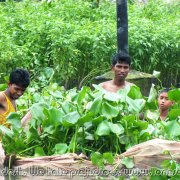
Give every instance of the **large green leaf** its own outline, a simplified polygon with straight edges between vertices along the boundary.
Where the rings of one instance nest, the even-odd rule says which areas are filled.
[[[111,132],[117,135],[123,134],[124,133],[124,129],[122,125],[118,123],[116,124],[111,123],[113,122],[108,122],[108,124],[110,128]]]
[[[0,126],[0,131],[1,135],[5,135],[4,134],[8,136],[8,137],[12,137],[13,133],[10,129],[5,126],[1,125]]]
[[[10,123],[13,127],[18,129],[21,128],[21,118],[19,114],[15,112],[12,112],[8,115],[7,119],[7,123]]]
[[[174,120],[179,117],[180,117],[180,109],[171,109],[168,115],[170,120]]]
[[[67,144],[63,143],[58,143],[57,145],[56,143],[54,150],[55,148],[55,153],[53,154],[65,154],[68,149],[68,148]]]
[[[127,94],[130,98],[135,99],[141,99],[142,97],[142,95],[139,87],[135,86],[131,86],[129,93]]]
[[[128,99],[126,99],[129,106],[129,110],[132,111],[132,110],[138,113],[144,108],[145,104],[145,100],[143,99],[136,99],[134,100],[128,97],[126,98]]]
[[[178,136],[180,136],[180,126],[179,122],[175,121],[177,120],[171,120],[173,121],[164,122],[166,131],[167,131],[168,135],[172,138]]]
[[[90,108],[91,113],[92,112],[96,115],[100,113],[102,104],[102,97],[98,97],[96,98],[95,98]]]
[[[89,121],[92,121],[93,117],[93,113],[91,112],[90,112],[86,114],[80,118],[79,117],[78,124],[80,126]]]
[[[156,85],[152,84],[149,95],[147,102],[149,103],[155,101],[157,98],[157,92],[155,88],[155,86]]]
[[[36,147],[35,150],[35,155],[34,156],[36,157],[41,156],[45,156],[46,155],[42,147]]]
[[[121,163],[127,167],[128,168],[133,168],[134,167],[134,163],[133,158],[128,157],[124,157],[121,161]]]
[[[110,128],[107,121],[102,121],[98,126],[96,132],[95,133],[99,136],[103,136],[111,134],[110,133]]]
[[[63,126],[67,127],[74,126],[78,121],[78,120],[80,117],[79,113],[76,111],[69,113],[63,117],[62,122]]]
[[[114,158],[112,154],[113,153],[107,152],[105,153],[103,153],[103,157],[106,162],[110,164],[113,164],[114,162]]]
[[[168,97],[171,101],[172,100],[176,102],[180,101],[180,88],[178,89],[174,89],[168,92]]]
[[[91,154],[91,160],[93,164],[98,166],[99,167],[103,168],[104,167],[104,163],[102,154],[99,153],[99,152],[95,152]]]
[[[119,110],[117,106],[113,106],[108,102],[103,102],[102,105],[102,110],[101,111],[102,115],[103,115],[108,119],[110,119],[117,116],[119,114]]]

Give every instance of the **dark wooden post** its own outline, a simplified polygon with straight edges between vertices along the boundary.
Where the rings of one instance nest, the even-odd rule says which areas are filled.
[[[118,52],[123,52],[128,54],[128,15],[127,4],[127,0],[116,0],[117,14],[117,42]]]

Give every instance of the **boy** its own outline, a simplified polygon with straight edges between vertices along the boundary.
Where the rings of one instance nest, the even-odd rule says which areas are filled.
[[[110,92],[116,93],[119,89],[125,88],[125,86],[131,85],[129,86],[135,85],[129,82],[125,81],[126,76],[127,77],[130,70],[131,60],[129,55],[122,53],[118,53],[116,54],[115,54],[112,60],[112,70],[114,73],[114,79],[112,80],[101,83],[100,82],[100,86],[104,88],[106,90]]]
[[[160,113],[160,118],[161,120],[165,120],[168,115],[169,109],[173,104],[173,101],[169,100],[168,97],[168,93],[170,89],[165,89],[161,91],[158,98],[158,105]]]
[[[22,96],[28,86],[30,82],[30,79],[29,74],[26,70],[22,69],[17,69],[13,71],[12,71],[9,78],[8,87],[5,91],[1,92],[0,93],[0,125],[2,124],[6,124],[6,118],[9,114],[11,112],[15,112],[16,110],[16,104],[15,100]]]

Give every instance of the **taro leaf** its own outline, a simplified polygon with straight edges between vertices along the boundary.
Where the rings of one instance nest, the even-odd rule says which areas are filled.
[[[131,109],[136,112],[138,113],[144,108],[145,104],[145,100],[143,99],[138,99],[134,100],[128,97],[127,98],[127,102],[129,105],[129,109]]]
[[[62,109],[66,115],[67,113],[68,115],[68,113],[76,110],[76,106],[71,103],[67,101],[66,101],[62,103]]]
[[[36,157],[41,156],[45,156],[46,155],[42,147],[37,147],[35,148],[35,152],[34,156]]]
[[[113,106],[109,103],[108,102],[104,102],[103,101],[102,106],[101,114],[107,118],[108,119],[110,119],[117,116],[119,113],[118,107],[117,106]]]
[[[149,95],[147,102],[149,103],[155,101],[157,98],[157,92],[155,88],[155,86],[156,85],[152,84]]]
[[[80,126],[81,126],[85,123],[91,121],[92,121],[93,117],[93,114],[94,113],[90,112],[86,114],[80,118],[79,117],[78,124]]]
[[[95,152],[91,154],[91,158],[92,164],[96,165],[101,168],[105,167],[104,166],[103,158],[102,154],[99,153],[99,152]]]
[[[44,110],[44,114],[45,114],[47,119],[42,123],[45,123],[46,125],[50,124],[48,125],[52,125],[56,127],[57,126],[61,123],[59,122],[62,122],[62,118],[64,115],[63,111],[59,110],[55,108],[51,108],[49,109],[45,108]]]
[[[118,123],[116,124],[111,123],[113,122],[108,122],[109,127],[112,133],[116,134],[117,135],[123,134],[124,133],[124,129],[122,125]]]
[[[120,100],[120,96],[116,93],[113,93],[107,92],[105,93],[103,98],[109,101],[115,101],[116,102]]]
[[[94,138],[94,135],[89,133],[86,131],[85,134],[85,139],[90,140],[92,140],[93,142]]]
[[[126,166],[126,168],[133,168],[134,167],[134,163],[133,158],[128,157],[124,157],[121,162],[122,164]]]
[[[71,112],[64,116],[62,120],[62,122],[63,126],[67,127],[74,126],[78,121],[78,120],[80,117],[79,113],[76,111],[72,112]]]
[[[171,109],[169,113],[169,115],[168,115],[170,120],[174,120],[179,117],[177,116],[180,116],[180,109]]]
[[[147,118],[153,120],[158,120],[160,115],[159,111],[153,111],[147,110],[146,115]]]
[[[103,157],[106,162],[107,160],[107,163],[112,164],[113,164],[114,160],[114,158],[112,154],[113,153],[107,152],[105,153],[103,153]]]
[[[96,90],[100,91],[105,92],[104,87],[103,89],[100,85],[92,84],[92,85]]]
[[[60,91],[56,90],[55,92],[51,91],[50,90],[50,94],[56,98],[60,99],[63,98],[62,93]]]
[[[47,80],[48,78],[49,83],[53,77],[54,73],[54,72],[53,68],[47,67],[45,69],[44,67],[43,74],[46,78]]]
[[[122,102],[126,102],[126,98],[128,93],[130,90],[130,86],[127,86],[123,89],[121,89],[117,91],[117,93],[120,97],[120,101]]]
[[[170,137],[172,138],[180,135],[180,124],[175,120],[171,121],[165,122],[162,123],[165,125],[165,128]]]
[[[100,116],[96,118],[91,121],[95,124],[98,124],[103,121],[104,117],[102,116]]]
[[[78,97],[77,102],[79,104],[81,104],[86,95],[87,87],[82,87],[81,91],[78,93]]]
[[[67,152],[68,148],[67,144],[63,143],[59,143],[55,145],[55,153],[53,154],[65,154]]]
[[[129,93],[127,94],[128,96],[129,97],[133,99],[141,99],[142,97],[142,95],[139,87],[135,86],[131,86]]]
[[[153,73],[153,77],[154,76],[157,78],[161,77],[160,76],[160,72],[159,71],[155,71],[154,69]]]
[[[37,129],[31,126],[30,126],[28,131],[25,131],[27,137],[27,141],[29,142],[34,141],[40,143],[41,140],[39,135]]]
[[[100,136],[109,135],[110,133],[110,129],[107,121],[102,121],[98,126],[96,132],[97,135]]]
[[[168,97],[171,101],[172,100],[176,102],[180,101],[180,87],[179,89],[175,89],[168,92]]]
[[[5,126],[1,125],[0,126],[0,135],[1,133],[4,137],[4,133],[6,137],[6,135],[11,138],[13,134],[11,130]]]
[[[21,118],[19,114],[15,112],[11,112],[8,116],[7,119],[7,123],[11,124],[14,128],[18,129],[21,128]]]
[[[44,108],[48,108],[47,104],[43,103],[37,103],[33,105],[30,109],[31,109],[32,117],[34,119],[39,120],[37,121],[42,122],[45,118],[45,116],[43,112]]]
[[[100,114],[102,103],[102,97],[99,97],[95,98],[93,102],[91,108],[90,106],[90,111],[94,113],[96,116],[99,112]]]

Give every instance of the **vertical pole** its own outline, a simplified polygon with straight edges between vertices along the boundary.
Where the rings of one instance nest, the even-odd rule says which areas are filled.
[[[117,42],[118,52],[123,52],[128,54],[128,17],[127,4],[127,0],[116,0],[117,16]]]

